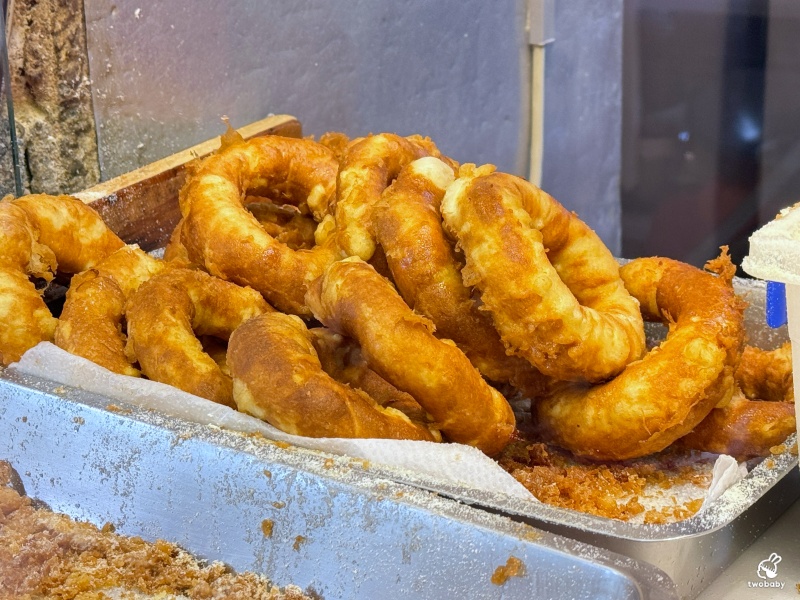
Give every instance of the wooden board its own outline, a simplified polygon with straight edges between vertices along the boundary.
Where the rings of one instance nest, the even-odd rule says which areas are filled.
[[[113,231],[128,243],[137,244],[146,251],[163,247],[181,216],[178,207],[178,194],[185,181],[187,164],[194,160],[208,155],[219,148],[221,140],[217,137],[72,195],[91,205],[98,212]],[[237,130],[245,139],[270,134],[299,138],[302,134],[302,127],[298,120],[288,115],[276,115],[253,123]]]

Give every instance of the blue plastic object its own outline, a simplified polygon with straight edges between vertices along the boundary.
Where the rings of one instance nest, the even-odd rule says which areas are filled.
[[[769,326],[773,328],[779,327],[787,323],[787,305],[786,300],[785,283],[768,281],[766,287],[766,321]]]

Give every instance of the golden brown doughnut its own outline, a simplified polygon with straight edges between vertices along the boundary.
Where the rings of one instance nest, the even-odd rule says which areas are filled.
[[[15,205],[24,210],[30,222],[34,224],[39,232],[38,241],[52,250],[56,257],[59,272],[71,274],[78,273],[94,266],[113,252],[123,246],[124,242],[112,232],[95,211],[83,202],[73,197],[64,195],[54,196],[35,194],[21,197],[12,201]]]
[[[1,201],[0,206],[0,364],[7,365],[18,360],[24,352],[41,341],[52,339],[56,321],[45,304],[29,275],[51,279],[56,267],[55,257],[50,249],[38,243],[38,233],[21,209],[8,201]]]
[[[382,193],[405,165],[424,156],[442,157],[433,142],[428,138],[417,136],[402,137],[391,133],[383,133],[353,140],[347,148],[342,159],[338,177],[338,189],[335,214],[338,231],[337,240],[340,247],[350,256],[357,256],[366,261],[370,259],[375,251],[376,243],[371,216],[373,207],[379,200]]]
[[[621,283],[617,262],[598,236],[584,223],[548,195],[523,179],[495,171],[491,164],[479,168],[469,165],[460,169],[459,178],[447,189],[441,209],[446,228],[456,239],[466,258],[466,265],[462,271],[464,283],[479,289],[484,307],[492,314],[494,324],[510,351],[526,358],[543,373],[556,379],[597,382],[617,374],[631,361],[640,358],[645,348],[643,324],[637,304]]]
[[[729,454],[740,460],[769,456],[771,448],[780,444],[792,433],[796,431],[792,369],[791,343],[787,342],[780,347],[769,351],[750,346],[745,347],[734,375],[737,387],[730,403],[712,410],[708,416],[687,435],[676,441],[674,447],[688,449]]]
[[[209,335],[226,340],[237,327],[249,319],[272,309],[255,290],[221,280],[199,270],[175,268],[153,277],[141,285],[128,302],[126,309],[129,353],[133,354],[139,363],[142,373],[151,379],[165,383],[201,397],[234,407],[231,380],[222,371],[216,362],[204,352],[199,336]]]
[[[403,301],[388,281],[382,277],[369,265],[355,256],[333,263],[309,288],[306,300],[316,318],[329,328],[357,341],[370,367],[397,388],[411,394],[432,417],[437,426],[449,440],[475,446],[490,455],[498,453],[508,442],[515,428],[514,415],[507,401],[499,392],[488,385],[462,352],[451,342],[437,339],[433,334],[435,327],[428,319],[414,313]]]
[[[312,343],[319,359],[322,369],[335,380],[365,392],[381,406],[396,409],[408,416],[414,422],[430,425],[432,420],[430,416],[411,395],[398,389],[371,369],[356,342],[324,327],[310,329]],[[432,430],[438,442],[441,437],[437,430]]]
[[[414,311],[431,319],[435,324],[437,337],[453,340],[483,375],[494,382],[511,382],[515,387],[523,389],[529,397],[535,397],[543,390],[544,377],[522,357],[508,355],[488,313],[480,310],[469,289],[463,283],[457,258],[452,244],[445,238],[439,208],[446,189],[454,179],[453,169],[435,157],[423,157],[404,167],[395,181],[385,191],[372,216],[377,240],[384,251],[396,286],[404,300]]]
[[[72,274],[92,266],[123,245],[122,241],[109,230],[97,213],[77,199],[67,196],[34,195],[0,201],[0,364],[5,365],[18,360],[25,351],[42,341],[52,341],[56,322],[30,278],[35,277],[49,282],[57,271]]]
[[[331,233],[332,218],[327,216],[330,201],[334,200],[338,162],[330,150],[312,141],[274,136],[264,136],[247,141],[227,144],[218,153],[207,158],[199,165],[180,193],[180,203],[183,220],[181,239],[191,259],[203,265],[211,274],[257,290],[282,311],[305,316],[311,315],[303,300],[308,282],[320,274],[327,265],[341,256]],[[316,233],[317,246],[310,250],[293,250],[266,233],[257,220],[243,205],[243,199],[248,194],[282,198],[296,205],[306,205],[318,222],[327,221],[319,226]]]
[[[364,392],[339,383],[323,371],[312,341],[312,335],[299,317],[278,313],[269,313],[250,320],[233,332],[229,342],[227,358],[233,381],[234,398],[239,410],[257,417],[288,433],[311,437],[379,438],[427,440],[432,441],[436,438],[424,424],[414,423],[403,413],[393,408],[384,408]]]
[[[688,434],[677,440],[673,447],[731,455],[740,460],[770,456],[770,449],[784,442],[788,436],[796,431],[796,417],[793,403],[778,401],[754,401],[746,398],[738,389],[736,394],[726,406],[712,410],[710,414]]]
[[[737,382],[746,397],[755,400],[782,401],[794,402],[792,363],[792,353],[791,342],[786,342],[781,347],[769,351],[750,346],[746,346],[742,354],[741,360],[735,374]]]
[[[124,246],[93,267],[72,278],[54,336],[55,344],[71,353],[85,358],[114,372],[131,376],[139,376],[140,372],[133,365],[125,350],[126,342],[123,319],[127,300],[142,283],[165,269],[165,263],[150,256],[135,246]]]
[[[744,339],[743,316],[744,304],[735,294],[729,281],[681,262],[663,258],[643,258],[632,261],[621,268],[620,273],[626,287],[641,304],[642,312],[646,319],[660,320],[670,327],[666,339],[643,358],[628,365],[623,372],[609,382],[592,386],[566,382],[553,382],[546,398],[533,403],[532,410],[539,432],[544,438],[578,455],[600,460],[621,460],[638,457],[662,450],[697,426],[715,406],[726,403],[734,391],[734,371]]]

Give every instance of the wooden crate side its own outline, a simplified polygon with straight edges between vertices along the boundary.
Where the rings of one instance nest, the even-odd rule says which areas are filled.
[[[219,148],[221,140],[217,137],[97,185],[74,195],[97,210],[109,227],[127,243],[136,244],[146,251],[163,247],[181,216],[178,205],[178,194],[186,179],[186,166],[194,160],[207,156]],[[302,126],[298,120],[288,115],[276,115],[250,124],[237,130],[246,139],[269,134],[290,137],[302,137]]]

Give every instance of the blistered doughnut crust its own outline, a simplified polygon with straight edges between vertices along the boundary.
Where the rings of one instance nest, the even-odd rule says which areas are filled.
[[[467,260],[462,275],[465,284],[479,289],[484,306],[492,315],[495,326],[510,351],[527,359],[544,374],[557,379],[596,382],[616,375],[630,362],[641,357],[645,348],[644,328],[637,303],[624,288],[615,259],[597,235],[584,223],[547,194],[519,177],[497,172],[489,165],[477,169],[467,166],[461,169],[459,178],[447,189],[441,208],[446,228],[457,240]]]
[[[250,318],[273,310],[255,290],[224,281],[199,270],[176,268],[156,276],[143,283],[129,300],[126,313],[127,319],[129,352],[138,360],[142,373],[147,377],[219,403],[234,407],[231,380],[204,350],[198,336],[208,335],[227,340],[233,331]]]
[[[423,423],[415,423],[399,410],[381,406],[365,392],[338,382],[324,371],[313,344],[313,336],[299,317],[278,313],[269,313],[250,320],[236,330],[230,338],[227,363],[232,375],[234,399],[239,410],[266,421],[288,433],[311,437],[373,438],[408,439],[434,441],[434,435]]]
[[[416,314],[408,307],[389,282],[378,274],[371,266],[355,256],[332,264],[310,287],[306,299],[315,317],[328,327],[357,341],[370,367],[397,388],[411,394],[432,417],[438,427],[449,440],[475,446],[490,455],[498,453],[509,441],[515,427],[514,415],[507,401],[499,392],[488,385],[462,352],[451,342],[440,340],[433,335],[434,325],[426,318]]]
[[[374,212],[374,222],[377,239],[384,251],[394,281],[404,300],[414,311],[431,319],[435,324],[437,337],[453,340],[483,375],[494,382],[511,383],[531,398],[541,393],[544,377],[523,358],[507,354],[504,346],[488,312],[479,310],[479,304],[472,296],[472,291],[464,285],[455,249],[443,231],[439,209],[446,189],[454,180],[453,168],[435,157],[426,157],[414,161],[404,168],[391,186],[386,189]]]
[[[372,212],[382,193],[397,176],[405,165],[424,156],[442,157],[431,139],[418,136],[403,137],[389,133],[382,133],[357,139],[350,143],[344,153],[338,177],[338,189],[335,215],[338,229],[337,238],[338,243],[348,256],[357,256],[366,261],[372,257],[377,247],[372,219]]]
[[[95,265],[124,244],[105,224],[95,211],[77,199],[67,196],[30,195],[19,198],[0,201],[0,364],[7,365],[19,359],[23,353],[41,341],[52,341],[57,323],[30,278],[35,277],[49,283],[57,272],[68,274],[78,273]]]
[[[582,456],[600,460],[620,460],[642,456],[662,450],[697,426],[717,406],[729,402],[735,388],[734,373],[742,347],[744,335],[743,318],[744,304],[735,294],[729,281],[681,262],[664,258],[641,258],[624,265],[619,271],[627,288],[640,303],[645,318],[662,321],[670,327],[666,339],[642,359],[628,365],[623,372],[608,382],[592,386],[556,381],[545,398],[534,403],[532,408],[534,419],[543,438]]]
[[[85,358],[114,372],[131,376],[139,376],[141,372],[132,365],[132,361],[126,352],[126,336],[124,332],[124,319],[127,300],[140,285],[166,268],[165,263],[148,255],[136,246],[123,246],[93,268],[72,277],[55,333],[54,341],[58,346],[71,353]]]
[[[338,162],[329,149],[312,141],[274,136],[265,136],[229,144],[201,163],[180,193],[180,203],[182,215],[181,240],[190,260],[202,265],[213,275],[255,289],[282,311],[303,316],[311,316],[303,300],[308,282],[318,276],[326,266],[341,256],[331,232],[332,218],[328,217],[329,205],[335,197]],[[269,235],[243,204],[247,194],[273,196],[282,195],[289,202],[308,207],[318,222],[326,221],[317,230],[317,244],[312,250],[293,250]]]

